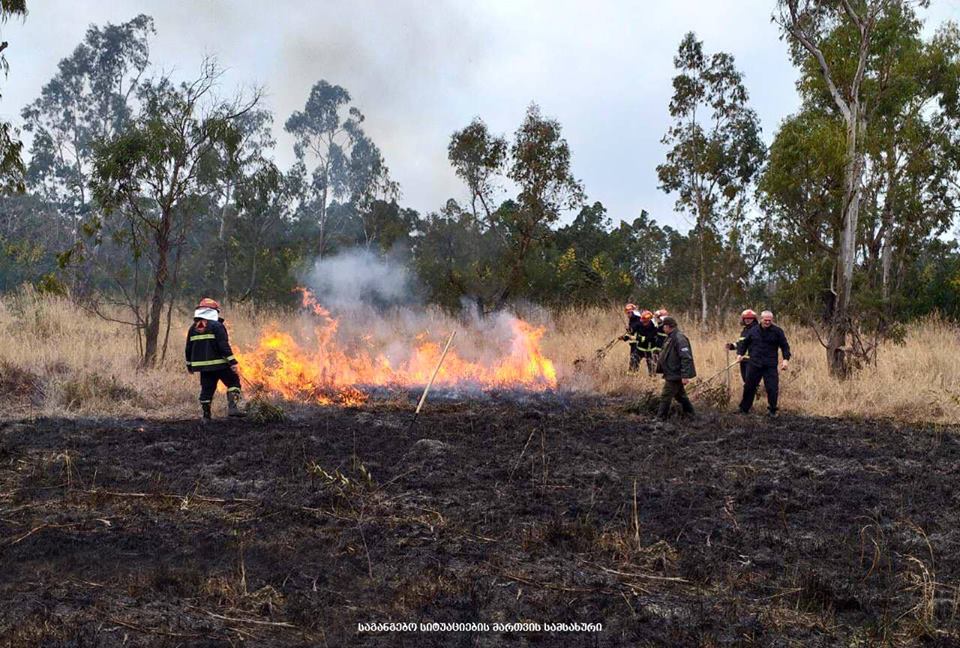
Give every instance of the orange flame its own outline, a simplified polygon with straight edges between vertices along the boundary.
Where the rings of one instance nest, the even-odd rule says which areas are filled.
[[[307,349],[291,336],[274,325],[263,333],[254,347],[237,355],[244,376],[255,386],[287,399],[325,404],[359,405],[368,399],[365,389],[375,387],[417,387],[427,384],[441,355],[443,344],[430,340],[426,332],[415,336],[415,347],[407,359],[394,365],[385,355],[361,349],[348,354],[335,338],[340,324],[306,289],[300,288],[303,307],[316,317],[315,346]],[[511,323],[511,344],[492,362],[475,362],[463,359],[451,348],[433,384],[439,387],[475,386],[481,389],[514,388],[540,391],[557,387],[555,366],[540,351],[540,342],[546,330],[515,318]],[[365,335],[360,337],[368,349],[371,345],[372,337]]]

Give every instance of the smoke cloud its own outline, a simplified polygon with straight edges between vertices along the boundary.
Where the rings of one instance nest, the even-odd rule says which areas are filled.
[[[383,258],[371,251],[363,248],[355,248],[317,261],[306,279],[306,284],[324,307],[342,311],[355,310],[363,306],[380,308],[412,304],[415,298],[413,281],[408,268],[399,261],[389,258]]]

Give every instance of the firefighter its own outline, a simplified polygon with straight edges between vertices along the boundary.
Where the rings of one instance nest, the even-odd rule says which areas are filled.
[[[621,340],[629,342],[630,349],[629,372],[633,373],[638,371],[641,357],[640,349],[638,348],[639,342],[639,332],[641,324],[641,314],[636,305],[632,303],[627,303],[623,309],[627,317],[627,323],[626,334],[621,337]]]
[[[756,313],[751,309],[748,308],[741,313],[741,318],[740,323],[743,328],[737,342],[728,343],[726,347],[728,350],[735,351],[739,343],[744,340],[745,336],[750,330],[758,325]],[[748,362],[739,362],[739,368],[743,383],[746,383],[747,371]],[[745,355],[744,358],[749,358],[749,355]]]
[[[636,334],[637,346],[640,357],[644,359],[646,365],[650,376],[654,376],[657,362],[661,347],[661,341],[664,335],[657,325],[653,323],[653,313],[648,310],[643,310],[640,315],[640,323]]]
[[[768,402],[768,412],[771,417],[777,416],[777,410],[779,390],[778,356],[781,351],[783,359],[779,366],[779,370],[787,370],[791,356],[790,346],[782,329],[773,323],[773,312],[763,311],[760,317],[760,324],[749,329],[737,346],[737,361],[747,364],[747,374],[739,410],[745,414],[750,412],[759,383],[763,380]]]
[[[671,401],[675,399],[679,402],[685,415],[694,415],[694,408],[685,391],[685,385],[696,376],[695,366],[690,343],[686,336],[678,330],[676,320],[668,314],[661,318],[661,324],[667,336],[657,362],[656,373],[662,374],[665,380],[660,399],[657,415],[660,419],[666,418],[669,412]]]
[[[228,416],[236,417],[246,415],[240,410],[241,388],[238,363],[232,351],[224,321],[220,316],[220,306],[214,299],[202,298],[194,312],[194,322],[187,334],[185,353],[187,368],[190,373],[199,372],[201,389],[199,399],[202,410],[202,423],[211,420],[211,403],[219,382],[223,382],[227,389]]]

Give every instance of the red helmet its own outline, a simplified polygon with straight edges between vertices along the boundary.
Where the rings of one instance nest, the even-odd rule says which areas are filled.
[[[220,310],[220,306],[218,302],[210,298],[202,298],[198,304],[198,308],[209,308],[214,309],[218,311]]]
[[[640,316],[642,320],[647,321],[652,320],[653,316],[654,316],[652,312],[648,310],[643,310]]]
[[[637,308],[636,304],[630,303],[629,303],[624,306],[624,312],[628,314],[632,314]]]
[[[748,308],[741,313],[741,322],[751,319],[755,321],[757,320],[757,315],[753,310]]]

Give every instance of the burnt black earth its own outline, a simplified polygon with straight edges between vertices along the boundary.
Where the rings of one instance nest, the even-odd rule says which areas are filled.
[[[357,409],[306,409],[278,423],[218,420],[205,428],[192,421],[52,420],[6,421],[0,428],[0,647],[183,646],[955,646],[960,636],[960,448],[956,428],[783,416],[775,420],[715,413],[657,424],[619,401],[534,401],[429,404],[411,430],[409,407],[374,402]]]

